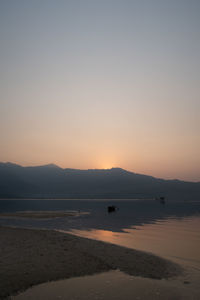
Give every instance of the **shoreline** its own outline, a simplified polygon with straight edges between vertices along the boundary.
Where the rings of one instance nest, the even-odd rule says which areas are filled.
[[[129,275],[155,279],[166,279],[178,276],[182,273],[182,268],[178,265],[172,262],[149,253],[131,249],[103,242],[80,237],[67,233],[63,233],[50,230],[26,229],[6,227],[0,227],[0,299],[4,299],[37,284],[56,280],[95,274],[117,269]]]

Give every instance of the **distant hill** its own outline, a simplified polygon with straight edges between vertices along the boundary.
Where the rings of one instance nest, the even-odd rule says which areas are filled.
[[[107,198],[118,198],[122,199],[137,198],[146,199],[164,196],[169,200],[200,200],[200,182],[188,182],[177,180],[166,180],[144,175],[133,173],[120,168],[79,170],[77,169],[64,169],[52,164],[34,167],[24,167],[10,163],[0,163],[0,198],[84,198],[96,198],[100,199]]]

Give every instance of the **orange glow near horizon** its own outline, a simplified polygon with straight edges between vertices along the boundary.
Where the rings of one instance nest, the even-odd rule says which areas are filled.
[[[101,164],[100,162],[99,167],[99,169],[106,169],[104,170],[109,169],[111,169],[115,167],[115,165],[111,163],[103,163]]]
[[[71,160],[71,162],[65,162],[50,160],[39,160],[34,163],[29,163],[23,160],[22,161],[14,160],[8,161],[10,160],[2,160],[3,163],[9,162],[17,164],[24,166],[39,166],[51,164],[54,164],[61,168],[82,169],[80,170],[97,169],[101,169],[108,170],[114,168],[121,168],[128,171],[135,173],[147,175],[152,176],[159,178],[170,179],[178,179],[182,180],[198,182],[200,177],[198,170],[194,175],[192,167],[187,169],[182,166],[177,166],[180,167],[176,169],[170,164],[164,164],[158,165],[150,164],[149,162],[143,163],[140,161],[136,162],[135,160],[134,164],[130,165],[126,162],[117,164],[105,162],[101,163],[94,163],[90,164],[89,161],[76,161]],[[187,176],[184,175],[187,174]]]

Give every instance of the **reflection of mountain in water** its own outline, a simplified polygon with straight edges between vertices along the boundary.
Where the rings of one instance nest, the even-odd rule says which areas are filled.
[[[189,203],[185,202],[180,202],[174,203],[170,202],[163,205],[156,201],[140,200],[136,201],[126,200],[109,200],[105,201],[99,200],[43,200],[4,200],[6,201],[0,200],[0,212],[11,212],[27,210],[29,211],[34,210],[50,210],[48,211],[57,210],[78,210],[91,212],[90,214],[79,217],[70,217],[44,220],[6,219],[0,219],[0,225],[6,225],[32,227],[40,228],[59,229],[67,230],[74,229],[81,229],[87,230],[92,228],[95,229],[99,229],[117,231],[121,231],[126,228],[129,228],[133,226],[156,222],[158,220],[173,218],[182,218],[200,214],[200,202],[194,202]],[[110,215],[107,211],[107,205],[116,205],[119,209]]]

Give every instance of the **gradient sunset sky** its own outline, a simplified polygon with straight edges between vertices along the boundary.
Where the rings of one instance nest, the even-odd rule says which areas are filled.
[[[23,165],[36,165],[54,163],[62,167],[78,168],[82,169],[120,167],[139,173],[149,174],[158,177],[200,181],[200,0],[194,0],[75,0],[0,0],[0,77],[0,161],[4,162],[9,161]]]

